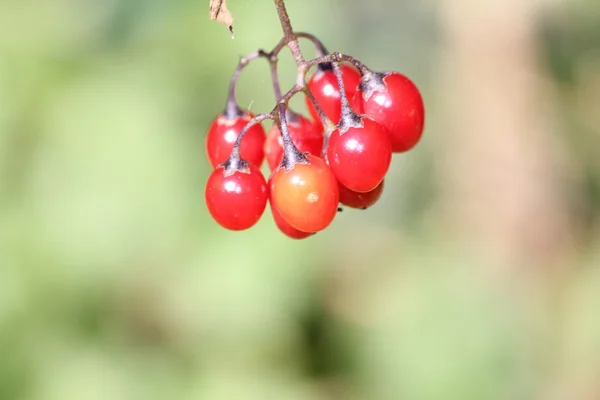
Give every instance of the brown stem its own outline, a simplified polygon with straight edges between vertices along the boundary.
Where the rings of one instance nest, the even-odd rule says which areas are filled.
[[[247,123],[237,137],[232,149],[230,156],[230,158],[240,158],[240,148],[243,137],[248,130],[253,126],[265,120],[270,119],[275,119],[273,112],[266,114],[258,114]]]
[[[272,84],[276,100],[277,101],[281,100],[282,94],[279,82],[279,78],[277,68],[277,62],[278,64],[277,56],[273,56],[271,52],[271,54],[269,58],[269,60],[272,82]]]
[[[336,78],[339,87],[341,104],[341,116],[340,121],[338,124],[341,133],[343,133],[350,127],[356,127],[361,125],[361,118],[354,112],[350,106],[347,96],[341,70],[338,61],[333,61],[332,65]]]
[[[332,121],[326,116],[322,108],[310,90],[306,86],[303,90],[303,91],[307,97],[311,102],[315,108],[320,119],[324,127],[333,127],[334,125]]]
[[[270,54],[273,56],[277,56],[281,51],[287,44],[285,36],[284,38],[280,39],[280,40],[273,49]]]
[[[296,63],[300,68],[304,60],[303,56],[298,43],[297,37],[291,25],[290,19],[285,6],[284,0],[274,0],[275,5],[277,9],[278,15],[282,28],[284,36],[284,39],[293,56]]]
[[[340,94],[340,98],[342,110],[342,115],[345,109],[349,109],[350,105],[346,94],[345,87],[341,70],[338,62],[333,62],[332,65],[336,78],[339,88]]]
[[[278,104],[283,104],[287,105],[291,99],[295,95],[303,90],[303,87],[301,87],[297,85],[294,85],[289,91],[285,93],[279,101]]]
[[[235,88],[241,72],[251,61],[260,57],[266,57],[269,55],[262,50],[258,50],[248,55],[241,57],[230,81],[224,114],[227,118],[232,119],[239,117],[244,114],[237,102]]]
[[[230,119],[234,119],[239,117],[244,114],[239,106],[236,97],[235,90],[238,79],[242,69],[245,68],[239,63],[230,81],[226,103],[226,105],[223,113],[226,118]]]
[[[319,56],[324,56],[328,54],[329,54],[329,52],[321,41],[321,40],[316,37],[315,35],[305,32],[296,32],[296,36],[299,38],[303,38],[307,39],[312,42],[315,48],[318,57]]]
[[[319,56],[313,59],[305,61],[306,66],[309,68],[315,65],[324,63],[333,62],[343,62],[343,61],[351,63],[357,68],[359,69],[362,75],[372,72],[372,70],[359,60],[355,57],[337,52],[332,53],[323,56]]]
[[[324,129],[323,135],[324,137],[321,155],[324,160],[327,160],[327,153],[328,142],[331,135],[336,126],[333,123],[325,114],[322,108],[318,103],[311,91],[305,87],[304,92],[307,97],[311,102],[315,108],[323,125]]]
[[[277,107],[278,107],[279,128],[282,139],[284,152],[282,161],[279,167],[283,167],[288,172],[297,164],[308,164],[309,162],[304,153],[300,152],[300,151],[293,142],[289,133],[286,114],[287,104],[280,102]]]
[[[297,82],[289,91],[282,95],[277,74],[276,67],[278,61],[277,54],[287,45],[285,36],[273,49],[271,52],[267,53],[262,49],[241,58],[232,78],[230,85],[226,111],[238,112],[239,108],[235,99],[235,85],[241,71],[253,60],[261,57],[267,59],[271,66],[271,71],[274,91],[279,105],[281,103],[287,105],[290,99],[299,92],[303,91],[307,91],[304,81],[307,70],[314,66],[319,64],[346,61],[354,64],[364,73],[372,71],[361,62],[353,57],[337,52],[321,56],[308,60],[302,60],[298,68]],[[311,99],[316,106],[317,113],[320,108],[314,99]],[[273,115],[278,112],[278,105],[271,112]],[[325,127],[327,122],[321,118]],[[277,2],[283,0],[274,0]]]

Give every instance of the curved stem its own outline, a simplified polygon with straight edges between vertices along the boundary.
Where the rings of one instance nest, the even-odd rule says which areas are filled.
[[[306,92],[304,81],[306,75],[306,71],[312,67],[319,64],[345,61],[355,64],[364,74],[373,72],[364,64],[354,57],[337,52],[316,57],[309,60],[302,60],[298,69],[297,82],[289,91],[282,95],[277,73],[276,69],[276,65],[278,61],[277,55],[286,45],[286,37],[279,41],[272,51],[268,53],[261,49],[241,58],[230,82],[229,93],[226,108],[226,116],[230,112],[239,117],[238,112],[241,112],[235,97],[235,86],[241,71],[253,60],[261,57],[267,59],[271,66],[272,79],[275,94],[279,103],[287,105],[290,99],[299,92],[303,91]],[[277,105],[271,113],[277,112],[278,107]],[[321,107],[316,105],[317,113]],[[283,0],[274,0],[277,2]],[[343,83],[340,87],[343,87]]]
[[[323,42],[314,35],[306,32],[296,32],[296,36],[299,38],[304,38],[310,40],[313,44],[315,48],[318,57],[319,56],[324,56],[328,54],[329,54],[329,52],[324,45]]]
[[[227,118],[231,119],[235,119],[243,114],[243,112],[239,106],[236,97],[235,90],[237,82],[242,69],[246,66],[239,63],[234,72],[229,85],[228,94],[225,107],[224,114]]]
[[[301,87],[297,85],[294,85],[289,91],[284,94],[280,100],[279,99],[278,105],[276,108],[281,104],[285,104],[287,107],[287,105],[293,96],[302,91],[303,91],[304,87]]]
[[[239,106],[236,97],[236,84],[242,71],[251,61],[260,57],[265,57],[269,55],[262,50],[258,50],[250,54],[242,57],[241,57],[230,81],[224,114],[227,118],[233,119],[242,116],[243,112]]]
[[[363,63],[355,57],[337,52],[317,57],[313,59],[305,61],[306,66],[309,68],[315,65],[320,64],[331,62],[341,62],[343,61],[351,63],[357,68],[358,68],[362,75],[364,75],[373,71],[369,68]]]
[[[235,87],[241,71],[253,60],[260,57],[268,59],[270,66],[273,90],[277,101],[281,100],[282,96],[277,69],[278,59],[278,55],[287,44],[287,40],[284,36],[269,53],[261,49],[240,58],[238,65],[231,79],[228,93],[228,97],[225,110],[225,114],[233,118],[241,115],[242,113],[236,100],[235,93]]]
[[[230,158],[240,158],[240,150],[241,142],[245,134],[250,128],[259,123],[265,120],[270,119],[275,119],[273,113],[269,113],[267,114],[258,114],[247,123],[237,137],[232,149],[230,156]]]
[[[329,52],[324,45],[322,41],[312,34],[304,32],[297,32],[296,35],[300,38],[305,38],[312,42],[315,48],[317,55],[317,57],[321,57],[325,56],[329,54]],[[320,71],[332,71],[332,66],[330,62],[325,62],[317,64],[317,69]]]
[[[281,51],[287,44],[286,38],[284,36],[275,46],[270,53],[273,56],[277,56]]]

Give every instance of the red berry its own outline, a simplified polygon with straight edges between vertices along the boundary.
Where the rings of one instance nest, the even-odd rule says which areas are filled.
[[[396,72],[366,74],[361,80],[360,89],[354,96],[353,105],[357,113],[364,114],[383,125],[389,130],[390,134],[393,152],[404,152],[411,149],[420,141],[424,127],[424,104],[421,94],[415,84],[405,76]]]
[[[327,227],[333,220],[336,214],[339,201],[339,193],[338,184],[330,169],[322,159],[310,154],[306,154],[307,163],[297,163],[288,171],[283,167],[279,167],[273,174],[270,180],[270,198],[271,206],[279,212],[281,216],[289,225],[303,232],[318,232]]]
[[[307,118],[296,113],[292,118],[288,118],[288,128],[291,139],[300,152],[307,152],[316,156],[321,157],[323,142],[323,135],[317,125]],[[267,134],[267,138],[264,145],[264,152],[269,166],[272,171],[278,168],[281,163],[283,156],[283,144],[280,132],[276,124],[274,124]]]
[[[370,207],[378,201],[381,196],[383,189],[384,185],[384,181],[380,181],[382,182],[374,189],[368,192],[362,193],[353,191],[349,189],[342,185],[339,185],[340,199],[340,203],[346,206],[351,208],[364,209]]]
[[[340,184],[353,191],[360,192],[368,192],[373,190],[384,178],[390,166],[392,154],[389,133],[382,125],[364,116],[357,116],[359,123],[350,125],[344,129],[337,127],[332,133],[329,139],[327,151],[327,158],[332,171]]]
[[[323,110],[326,116],[335,124],[339,122],[341,115],[341,95],[336,76],[330,64],[324,64],[324,67],[318,67],[316,71],[309,80],[307,85],[316,100]],[[358,89],[361,77],[360,73],[353,65],[343,64],[340,67],[346,93],[348,99],[352,99]],[[314,106],[307,96],[306,101],[309,112],[318,124],[321,124],[318,114]]]
[[[283,219],[278,211],[273,207],[271,207],[273,218],[276,224],[280,231],[290,238],[295,239],[304,239],[309,237],[313,235],[313,233],[307,232],[303,232],[293,227]]]
[[[225,228],[236,231],[248,229],[257,223],[265,210],[268,198],[268,187],[264,177],[261,172],[253,163],[243,162],[239,169],[228,167],[228,162],[219,166],[213,171],[208,179],[205,190],[205,200],[209,211],[215,221]]]
[[[211,124],[206,137],[206,150],[207,156],[213,168],[226,161],[229,157],[234,144],[239,134],[250,120],[255,116],[248,111],[244,111],[241,115],[234,117],[228,117],[222,112],[215,118]],[[247,131],[241,141],[240,152],[241,158],[248,161],[256,166],[260,168],[264,158],[264,154],[263,147],[265,139],[265,133],[263,128],[260,124],[256,124]]]

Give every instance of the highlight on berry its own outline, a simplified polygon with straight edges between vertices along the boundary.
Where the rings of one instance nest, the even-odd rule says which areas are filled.
[[[355,57],[337,52],[330,52],[314,34],[293,31],[283,0],[274,0],[283,30],[283,36],[270,52],[259,50],[242,58],[232,76],[225,107],[217,113],[206,134],[205,151],[213,170],[206,183],[205,198],[209,212],[217,223],[228,230],[244,230],[252,227],[260,220],[269,204],[275,225],[285,235],[293,239],[304,239],[328,227],[343,208],[368,209],[382,197],[385,177],[390,167],[393,155],[411,150],[420,142],[423,133],[425,116],[423,99],[417,85],[398,71],[373,71]],[[236,99],[236,84],[242,70],[250,63],[259,58],[265,59],[269,65],[276,104],[270,112],[255,115],[240,107]],[[285,48],[291,51],[297,66],[297,83],[285,93],[281,92],[277,70],[277,56]],[[304,115],[289,108],[289,100],[298,95],[304,96],[310,115]],[[304,59],[300,45],[300,39],[309,41],[316,50],[316,58]],[[272,126],[266,132],[262,123],[272,120]],[[265,158],[267,162],[263,169],[269,171],[268,176],[261,172]]]

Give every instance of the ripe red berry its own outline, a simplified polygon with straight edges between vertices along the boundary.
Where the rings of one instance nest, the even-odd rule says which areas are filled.
[[[289,134],[293,142],[300,152],[307,152],[316,156],[321,157],[323,142],[323,135],[319,127],[312,121],[302,115],[288,113],[292,115],[287,118]],[[281,163],[283,156],[283,144],[280,132],[276,124],[274,124],[267,134],[267,138],[264,145],[264,153],[271,171],[277,169]]]
[[[226,113],[221,113],[212,121],[207,134],[205,143],[207,156],[213,168],[227,160],[230,155],[234,144],[239,134],[250,120],[255,116],[248,111],[245,111],[236,116],[227,116]],[[247,131],[241,141],[240,152],[241,158],[248,161],[256,166],[260,168],[264,158],[264,152],[263,147],[265,139],[265,132],[263,128],[260,124],[256,124]]]
[[[288,170],[284,167],[279,167],[272,175],[270,181],[270,205],[279,212],[281,216],[289,225],[303,232],[318,232],[327,227],[333,220],[336,214],[339,201],[339,191],[336,179],[327,165],[322,159],[310,154],[306,154],[307,163],[296,163]]]
[[[273,218],[279,230],[284,234],[290,238],[295,239],[304,239],[309,237],[313,235],[313,233],[307,232],[303,232],[293,227],[285,221],[278,211],[273,207],[271,207]]]
[[[340,184],[353,191],[360,192],[368,192],[373,190],[384,178],[390,166],[392,154],[389,133],[382,125],[364,116],[353,115],[356,121],[345,127],[338,126],[332,133],[329,139],[327,151],[327,158],[332,171]]]
[[[360,84],[360,90],[356,92],[353,101],[353,107],[357,113],[364,114],[383,125],[389,130],[393,152],[404,152],[411,149],[420,141],[424,127],[424,104],[420,91],[410,79],[398,72],[386,72],[384,73],[372,73],[364,75]]]
[[[323,110],[326,116],[335,124],[339,122],[341,115],[341,95],[337,79],[330,63],[320,65],[309,80],[307,85],[316,100]],[[348,99],[352,99],[358,89],[361,77],[360,73],[353,65],[343,64],[340,67],[345,90]],[[320,118],[314,106],[307,96],[306,101],[309,112],[317,123],[320,124]]]
[[[380,181],[382,182],[374,189],[368,192],[360,193],[362,192],[356,192],[349,189],[342,185],[339,185],[340,199],[340,203],[348,207],[352,208],[361,209],[365,209],[370,207],[378,201],[382,194],[384,185],[384,181]]]
[[[225,228],[236,231],[248,229],[257,223],[264,212],[268,198],[268,187],[264,177],[261,172],[253,163],[238,161],[239,165],[237,168],[227,160],[224,164],[217,166],[208,179],[205,189],[205,200],[209,211],[215,221]]]

